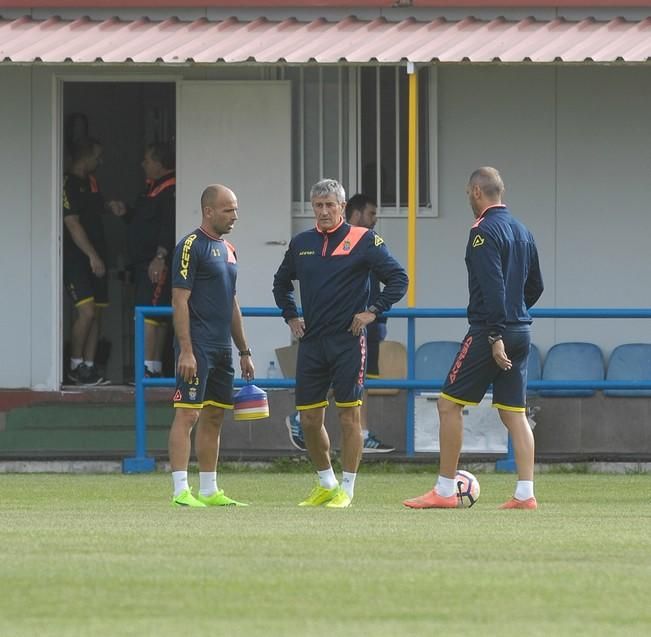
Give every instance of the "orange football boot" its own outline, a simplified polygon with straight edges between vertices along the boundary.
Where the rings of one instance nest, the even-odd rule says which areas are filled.
[[[537,502],[535,497],[532,497],[526,500],[519,500],[514,497],[497,508],[504,510],[505,509],[520,509],[533,510],[537,509]]]
[[[458,508],[458,499],[456,494],[448,497],[441,496],[433,489],[423,495],[412,499],[405,500],[402,504],[408,507],[416,509],[441,508]]]

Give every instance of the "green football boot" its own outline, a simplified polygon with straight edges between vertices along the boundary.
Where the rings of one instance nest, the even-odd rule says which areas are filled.
[[[332,500],[337,494],[339,489],[339,485],[337,485],[331,489],[327,489],[317,484],[312,490],[306,499],[300,502],[298,506],[313,507],[320,506]]]
[[[223,490],[220,490],[209,496],[198,495],[198,501],[205,506],[248,506],[248,504],[239,502],[232,499],[225,495]]]
[[[191,489],[187,489],[183,491],[178,495],[172,498],[172,505],[182,507],[190,507],[205,508],[206,505],[193,496]]]
[[[339,487],[337,492],[331,500],[325,504],[325,508],[346,508],[350,506],[352,501],[348,494],[342,489],[344,488]]]

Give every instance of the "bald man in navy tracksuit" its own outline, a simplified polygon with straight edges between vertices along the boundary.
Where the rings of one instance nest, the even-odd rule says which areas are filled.
[[[325,179],[312,186],[311,199],[317,226],[294,237],[274,278],[273,292],[275,300],[299,345],[296,376],[296,407],[300,412],[307,450],[319,476],[319,483],[300,505],[342,508],[350,505],[363,445],[360,418],[366,361],[366,326],[403,297],[407,290],[408,280],[405,270],[390,254],[382,238],[371,229],[349,225],[344,221],[345,191],[336,180]],[[336,479],[330,461],[330,445],[324,422],[328,390],[332,386],[342,429],[342,456],[343,478],[341,487]],[[369,276],[372,272],[386,286],[369,306]],[[293,280],[299,280],[304,319],[299,318],[294,296]]]
[[[448,375],[438,403],[440,422],[440,472],[435,488],[422,496],[403,502],[409,508],[453,508],[457,506],[455,478],[463,435],[462,408],[467,405],[478,405],[489,386],[493,384],[493,404],[512,437],[518,473],[518,480],[514,497],[499,508],[506,509],[536,509],[537,505],[533,490],[534,440],[526,415],[527,362],[529,353],[531,317],[528,311],[544,292],[536,245],[530,232],[522,223],[513,217],[502,201],[504,186],[498,170],[485,166],[472,173],[466,190],[476,220],[471,229],[466,251],[469,292],[468,317],[470,328]]]

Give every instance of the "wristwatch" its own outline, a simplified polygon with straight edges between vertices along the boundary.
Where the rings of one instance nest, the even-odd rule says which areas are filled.
[[[375,315],[377,317],[381,312],[375,305],[371,305],[367,307],[366,311],[371,313]]]
[[[247,349],[239,351],[239,355],[240,357],[247,356],[252,356],[252,353],[249,347]]]
[[[488,342],[491,346],[495,343],[499,341],[503,340],[503,336],[500,334],[489,334],[487,338]]]

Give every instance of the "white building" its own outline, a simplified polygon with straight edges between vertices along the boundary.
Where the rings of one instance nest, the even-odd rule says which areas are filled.
[[[323,175],[341,179],[349,193],[374,190],[382,205],[378,229],[397,258],[407,263],[406,199],[407,63],[413,62],[420,78],[420,202],[417,231],[416,305],[426,307],[461,307],[468,301],[463,253],[472,216],[463,190],[470,171],[483,164],[499,167],[507,186],[506,201],[537,237],[546,287],[541,307],[650,307],[649,209],[651,80],[651,23],[644,3],[628,0],[625,7],[595,8],[588,2],[500,2],[501,8],[476,0],[469,9],[444,0],[296,2],[270,1],[177,0],[174,7],[152,8],[157,2],[103,0],[101,8],[75,8],[71,0],[9,0],[0,7],[0,283],[5,308],[0,318],[0,387],[57,390],[61,385],[67,302],[61,281],[63,120],[67,113],[81,111],[89,116],[92,134],[105,142],[105,162],[99,176],[106,195],[132,200],[141,182],[139,166],[144,142],[174,136],[178,147],[177,235],[199,226],[199,194],[206,184],[219,181],[230,185],[239,196],[241,217],[231,238],[240,259],[238,293],[242,306],[272,306],[271,281],[291,234],[310,225],[309,186]],[[649,320],[538,320],[533,339],[543,352],[557,341],[586,340],[598,343],[606,355],[616,344],[649,340]],[[130,353],[128,306],[119,274],[124,266],[119,223],[113,219],[106,222],[116,247],[110,265],[112,304],[107,323],[117,365]],[[280,319],[247,319],[247,329],[258,367],[264,370],[276,347],[289,344],[289,331]],[[460,339],[465,328],[462,320],[419,320],[416,344],[433,339]],[[390,338],[405,341],[404,320],[390,322]]]

